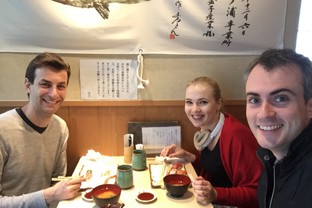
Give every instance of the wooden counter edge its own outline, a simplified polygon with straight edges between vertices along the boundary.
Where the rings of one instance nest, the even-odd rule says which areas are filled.
[[[184,100],[69,100],[64,102],[63,106],[67,106],[88,107],[88,106],[93,107],[101,106],[108,107],[117,107],[138,106],[184,106]],[[13,101],[7,100],[9,101],[0,101],[0,107],[14,107],[21,106],[25,105],[27,101],[17,100],[11,100]],[[245,100],[225,100],[223,105],[245,105]]]

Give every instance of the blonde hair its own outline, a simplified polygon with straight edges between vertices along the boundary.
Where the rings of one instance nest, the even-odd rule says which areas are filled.
[[[218,100],[222,99],[221,92],[221,90],[218,83],[214,80],[209,77],[205,76],[201,76],[203,77],[198,77],[192,80],[187,83],[186,88],[190,87],[188,86],[199,84],[206,85],[210,86],[213,90],[213,96],[216,101],[220,101]]]

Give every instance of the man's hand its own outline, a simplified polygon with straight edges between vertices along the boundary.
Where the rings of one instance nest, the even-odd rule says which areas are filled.
[[[61,181],[55,184],[55,185],[44,190],[43,189],[45,199],[47,204],[49,204],[53,202],[58,202],[62,200],[74,198],[77,194],[81,186],[81,182],[86,180],[83,177],[79,176],[78,176],[71,179],[62,181]]]

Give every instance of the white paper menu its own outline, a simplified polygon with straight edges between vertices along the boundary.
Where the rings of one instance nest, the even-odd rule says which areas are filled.
[[[179,126],[168,126],[166,127],[142,127],[142,141],[144,145],[144,150],[145,150],[147,154],[156,154],[160,153],[163,148],[164,147],[173,144],[177,144],[175,145],[181,146],[181,127]]]
[[[80,77],[81,95],[81,99],[105,100],[108,99],[137,99],[137,78],[136,74],[137,66],[137,60],[126,59],[124,60],[97,59],[96,59],[81,59],[80,62]]]

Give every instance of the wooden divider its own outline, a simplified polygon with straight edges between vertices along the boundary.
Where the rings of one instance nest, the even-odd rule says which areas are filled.
[[[182,143],[182,147],[191,152],[196,153],[193,143],[193,136],[197,129],[195,129],[184,113],[184,100],[175,100],[171,101],[167,100],[149,101],[66,101],[61,109],[56,113],[66,121],[70,132],[67,151],[68,159],[68,176],[72,173],[80,157],[86,154],[89,149],[97,151],[104,155],[123,155],[123,134],[127,133],[128,125],[128,121],[178,121],[181,126]],[[243,123],[247,124],[245,116],[245,101],[241,100],[231,100],[224,103],[224,112],[230,113]],[[12,108],[25,105],[26,101],[0,101],[0,113]]]

